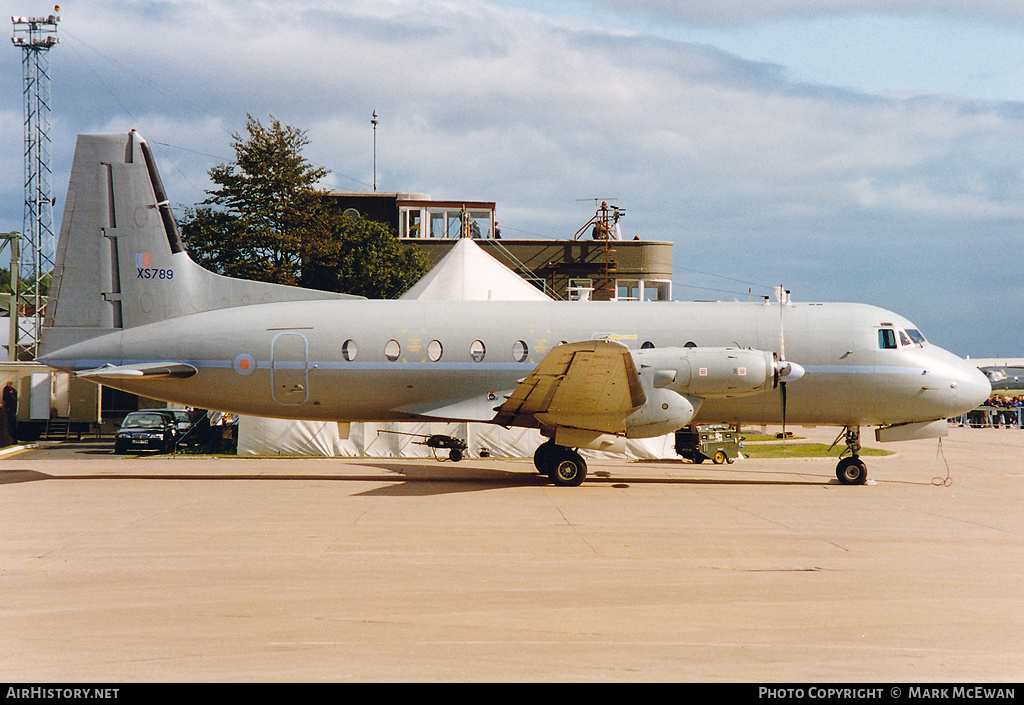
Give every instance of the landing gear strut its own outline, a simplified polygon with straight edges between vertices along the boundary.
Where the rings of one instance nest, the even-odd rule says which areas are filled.
[[[864,485],[867,479],[867,470],[866,465],[860,458],[858,454],[861,448],[860,441],[860,426],[849,426],[844,429],[846,446],[851,455],[847,457],[842,457],[846,452],[841,453],[841,458],[836,468],[837,479],[843,484],[852,485]]]
[[[549,477],[556,486],[578,486],[584,481],[587,471],[587,465],[583,458],[575,450],[556,444],[549,440],[538,447],[534,455],[534,463],[539,472]]]

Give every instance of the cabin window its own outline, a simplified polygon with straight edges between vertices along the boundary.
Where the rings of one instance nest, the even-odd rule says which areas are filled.
[[[880,349],[896,349],[897,347],[895,330],[889,329],[880,329],[878,332],[878,341]]]
[[[486,351],[485,345],[479,340],[474,340],[470,347],[470,353],[471,357],[474,362],[482,362],[484,359]]]
[[[397,361],[401,354],[401,347],[397,340],[391,339],[385,344],[384,351],[386,358],[390,361]]]
[[[433,362],[437,362],[441,359],[443,352],[442,344],[437,340],[431,340],[427,347],[428,358]]]
[[[357,344],[351,339],[347,339],[342,346],[342,356],[345,361],[355,361],[357,354]]]
[[[529,353],[527,344],[524,340],[519,340],[514,343],[512,352],[513,359],[517,362],[524,362],[527,358]]]

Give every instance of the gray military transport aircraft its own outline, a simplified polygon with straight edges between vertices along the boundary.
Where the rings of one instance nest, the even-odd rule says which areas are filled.
[[[969,361],[980,369],[990,381],[993,391],[1010,390],[1024,390],[1024,358],[985,358],[983,359],[970,359]]]
[[[791,303],[783,293],[778,302],[540,302],[375,300],[218,276],[195,264],[184,249],[148,143],[134,133],[78,136],[39,357],[47,365],[127,392],[197,407],[277,418],[354,421],[449,420],[538,428],[547,439],[535,452],[535,465],[557,485],[580,485],[587,473],[579,449],[623,450],[626,438],[659,437],[692,423],[833,425],[845,429],[845,445],[836,473],[843,484],[863,484],[868,471],[859,456],[861,426],[875,426],[878,441],[944,436],[948,418],[969,411],[989,397],[990,381],[973,365],[927,342],[908,319],[872,306],[842,303]]]

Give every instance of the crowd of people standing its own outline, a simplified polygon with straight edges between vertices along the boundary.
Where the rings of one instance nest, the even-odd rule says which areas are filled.
[[[1024,428],[1024,394],[1016,396],[993,394],[982,407],[970,412],[958,420],[961,426],[968,425],[975,427],[987,427]]]

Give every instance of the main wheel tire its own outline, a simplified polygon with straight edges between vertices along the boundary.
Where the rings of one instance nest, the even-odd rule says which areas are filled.
[[[866,483],[867,477],[867,469],[865,464],[858,456],[853,456],[842,459],[837,465],[836,472],[837,479],[843,484],[848,485],[862,485]]]
[[[584,481],[587,471],[586,463],[578,453],[568,448],[562,448],[556,452],[551,454],[548,474],[555,486],[578,486]]]
[[[550,460],[552,456],[552,452],[556,447],[553,441],[549,440],[540,445],[535,451],[534,458],[535,468],[543,475],[548,475],[550,468]]]

